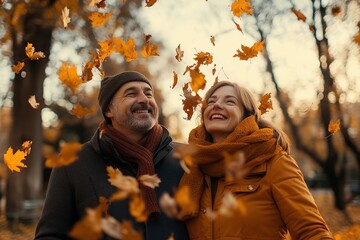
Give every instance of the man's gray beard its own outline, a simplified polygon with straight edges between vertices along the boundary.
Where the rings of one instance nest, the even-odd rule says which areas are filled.
[[[133,117],[129,117],[125,122],[125,124],[127,127],[128,125],[130,129],[138,131],[149,131],[155,125],[156,121],[154,118],[150,118],[136,119],[136,121]]]

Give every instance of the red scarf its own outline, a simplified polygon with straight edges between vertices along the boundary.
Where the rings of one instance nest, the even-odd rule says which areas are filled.
[[[115,147],[120,155],[126,160],[136,163],[138,167],[137,174],[137,178],[142,175],[146,174],[153,175],[155,174],[154,162],[153,161],[153,156],[156,150],[159,145],[163,135],[163,130],[161,126],[157,124],[147,133],[145,137],[138,142],[133,141],[118,131],[110,124],[107,124],[104,120],[100,125],[100,130],[104,132],[107,136],[111,138],[113,142]],[[160,213],[160,210],[157,201],[157,197],[154,189],[144,185],[139,181],[139,187],[146,205],[146,208],[149,214],[150,219],[158,217]]]

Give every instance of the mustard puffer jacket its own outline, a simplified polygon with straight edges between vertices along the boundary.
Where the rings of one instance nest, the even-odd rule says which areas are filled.
[[[215,197],[212,205],[211,188],[211,180],[209,176],[205,176],[206,183],[205,189],[202,195],[200,205],[200,212],[198,216],[187,221],[187,227],[191,239],[212,240],[216,239],[227,240],[267,239],[271,240],[282,239],[302,240],[309,239],[313,240],[328,239],[334,239],[331,234],[325,222],[321,216],[312,196],[304,181],[303,176],[295,160],[285,152],[282,152],[275,157],[259,166],[254,170],[243,180],[235,182],[225,182],[224,178],[219,179]],[[230,191],[240,203],[243,210],[242,214],[235,213],[229,216],[219,215],[213,220],[207,213],[212,212],[208,210],[218,211],[220,207],[225,191]]]

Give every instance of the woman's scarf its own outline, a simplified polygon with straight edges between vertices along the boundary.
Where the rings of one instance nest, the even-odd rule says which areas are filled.
[[[123,134],[118,131],[110,124],[107,124],[104,120],[100,125],[100,130],[105,134],[112,139],[114,145],[118,152],[125,160],[130,161],[136,163],[138,167],[137,172],[137,178],[142,175],[146,174],[153,175],[155,174],[154,162],[153,161],[153,156],[156,150],[159,145],[163,135],[163,128],[159,124],[155,124],[155,125],[147,134],[147,135],[138,142],[133,141]],[[144,185],[139,181],[139,186],[141,193],[146,205],[146,208],[149,214],[149,218],[153,219],[159,216],[160,210],[157,201],[155,190],[149,187]]]
[[[277,144],[277,140],[274,136],[274,130],[270,128],[264,128],[260,129],[256,121],[254,116],[250,116],[241,121],[234,130],[224,141],[216,143],[212,143],[203,125],[198,126],[191,131],[189,135],[189,144],[194,145],[197,150],[191,157],[195,163],[190,169],[190,174],[184,174],[180,182],[179,188],[184,187],[188,187],[190,191],[190,198],[194,204],[183,209],[180,211],[181,218],[186,219],[198,215],[200,199],[204,189],[204,175],[208,175],[214,177],[224,177],[225,173],[225,168],[224,153],[233,154],[240,151],[244,154],[245,161],[243,168],[250,172],[256,167],[269,160],[274,156],[281,151],[281,147]]]

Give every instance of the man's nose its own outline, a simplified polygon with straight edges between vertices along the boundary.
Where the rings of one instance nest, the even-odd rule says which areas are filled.
[[[143,92],[141,92],[138,97],[138,102],[143,103],[149,103],[149,99],[147,95]]]

